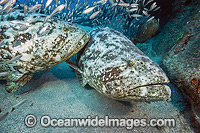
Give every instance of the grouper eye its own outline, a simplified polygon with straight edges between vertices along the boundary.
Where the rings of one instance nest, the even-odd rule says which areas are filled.
[[[64,27],[63,29],[66,33],[68,31],[75,32],[76,30],[77,29],[71,26],[66,27],[68,26]]]
[[[66,32],[70,30],[69,27],[65,27],[62,29]]]
[[[129,60],[125,61],[127,62],[127,67],[130,67],[134,65],[135,63],[133,61]]]

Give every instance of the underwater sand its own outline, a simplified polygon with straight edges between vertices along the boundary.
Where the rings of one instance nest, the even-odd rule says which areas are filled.
[[[0,88],[0,108],[2,112],[0,114],[6,113],[11,107],[19,102],[24,99],[28,99],[28,101],[10,114],[2,121],[0,121],[0,132],[10,133],[11,132],[19,133],[20,132],[29,132],[33,133],[44,132],[57,132],[61,133],[68,132],[132,132],[138,133],[145,132],[153,132],[157,133],[162,132],[192,132],[188,124],[181,112],[185,106],[181,96],[180,96],[178,91],[171,83],[169,85],[173,91],[172,93],[171,100],[167,101],[151,102],[152,103],[142,102],[120,102],[106,97],[97,92],[95,89],[89,88],[85,88],[81,87],[77,79],[75,74],[69,66],[64,62],[54,67],[49,71],[43,74],[39,73],[35,74],[31,81],[22,88],[21,90],[14,93],[7,93],[5,89],[5,83],[1,81]],[[94,118],[97,114],[102,119],[106,114],[111,118],[176,118],[176,127],[136,127],[128,131],[125,127],[78,127],[42,127],[38,119],[44,115],[48,115],[52,118],[87,118],[88,114],[89,115]],[[25,126],[24,121],[25,117],[29,114],[33,114],[38,118],[36,126],[29,128]],[[155,61],[159,63],[160,57],[150,57]],[[88,29],[84,29],[87,31]]]

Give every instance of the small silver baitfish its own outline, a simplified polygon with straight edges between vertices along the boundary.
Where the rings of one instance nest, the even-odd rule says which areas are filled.
[[[6,62],[5,63],[5,64],[9,64],[14,62],[18,60],[23,56],[21,55],[16,55],[18,56],[14,57],[10,60]],[[21,45],[21,42],[20,43]]]
[[[97,6],[93,6],[93,7],[88,8],[84,10],[82,14],[87,14],[94,10],[94,8]]]
[[[91,39],[80,56],[77,67],[72,61],[66,61],[70,66],[76,70],[77,75],[81,82],[81,86],[85,86],[87,84],[94,88],[99,92],[113,99],[129,101],[132,100],[143,100],[152,101],[165,100],[169,98],[171,94],[170,88],[163,84],[167,84],[169,81],[166,75],[162,69],[153,61],[148,57],[138,48],[126,37],[122,34],[112,29],[108,28],[101,28],[90,31]]]
[[[28,6],[24,4],[24,16],[27,14],[28,10]]]
[[[34,12],[41,8],[42,6],[42,4],[37,4],[33,6],[29,8],[28,14],[29,13]]]
[[[12,7],[16,2],[16,0],[9,0],[4,6],[1,12],[0,13],[0,14],[5,11],[11,9],[9,8],[13,8]]]
[[[0,41],[0,48],[4,43],[4,41]]]
[[[0,77],[2,77],[6,76],[10,74],[10,72],[1,72],[0,75]]]
[[[46,16],[44,14],[36,13],[29,14],[24,17],[24,13],[21,13],[19,9],[16,9],[15,12],[10,12],[9,16],[12,17],[17,15],[24,18],[24,23],[18,20],[12,21],[12,24],[20,25],[29,22],[31,26],[27,29],[29,30],[21,31],[20,30],[20,34],[8,25],[10,22],[10,20],[7,20],[8,16],[6,14],[3,21],[0,21],[0,25],[6,29],[2,34],[3,39],[1,39],[4,43],[0,48],[0,74],[5,75],[0,77],[0,79],[7,80],[6,89],[9,92],[13,92],[19,89],[25,85],[32,77],[35,73],[52,67],[68,59],[82,49],[89,40],[90,39],[90,35],[86,33],[83,29],[77,26],[67,23],[64,21],[51,19],[43,25],[43,20]],[[11,74],[2,72],[12,72],[14,71],[16,72]],[[48,26],[48,29],[41,29],[45,26]],[[43,36],[38,36],[39,31]],[[16,42],[20,42],[20,45],[16,45]],[[47,33],[44,31],[48,31]]]
[[[17,20],[14,20],[12,21],[9,22],[16,25],[22,25],[31,26],[28,22]]]
[[[0,3],[0,5],[7,3],[9,0],[1,0]]]
[[[45,26],[39,31],[39,37],[45,35],[46,33],[47,35],[50,30],[48,30],[48,26],[49,25]]]
[[[8,115],[9,114],[13,112],[13,111],[21,106],[28,101],[26,100],[28,99],[25,99],[21,101],[15,105],[11,107],[10,111],[9,111],[2,115],[0,115],[0,121],[3,121]]]
[[[90,19],[92,19],[96,17],[100,12],[101,10],[94,12],[90,17]]]
[[[22,25],[17,31],[17,32],[22,31],[28,30],[27,29],[31,26],[23,25]]]
[[[51,16],[55,15],[63,10],[65,6],[64,4],[60,5],[51,13]]]
[[[63,4],[59,6],[49,15],[47,15],[43,23],[44,23],[48,20],[53,16],[60,12],[64,9],[65,5]]]
[[[42,22],[45,23],[51,18],[51,15],[48,15],[44,18],[46,19]]]
[[[8,76],[9,75],[16,74],[18,72],[14,71],[10,71],[12,72],[2,72],[0,73],[0,77]]]
[[[47,0],[46,4],[45,5],[45,9],[44,9],[45,11],[47,7],[51,4],[53,0]]]

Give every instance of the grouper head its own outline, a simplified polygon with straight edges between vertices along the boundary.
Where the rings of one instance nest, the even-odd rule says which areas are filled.
[[[169,80],[163,70],[157,64],[144,54],[139,54],[141,55],[136,54],[136,57],[135,57],[131,59],[122,59],[124,63],[117,63],[111,67],[109,67],[104,71],[102,75],[106,75],[102,78],[102,83],[103,81],[104,85],[102,88],[103,93],[105,93],[108,97],[112,97],[114,99],[128,101],[132,100],[147,101],[153,101],[166,100],[171,96],[171,92],[170,88],[166,85],[169,81]]]
[[[72,43],[72,45],[74,45],[71,49],[77,48],[75,49],[77,50],[73,50],[72,54],[67,56],[69,57],[68,58],[74,55],[79,51],[86,45],[90,38],[90,35],[85,32],[86,31],[81,28],[73,24],[74,25],[70,24],[67,24],[69,25],[64,25],[66,26],[62,29],[66,32],[66,37],[69,42],[65,42],[68,43]],[[68,44],[64,44],[67,46],[68,46]]]
[[[97,29],[91,32],[92,39],[89,42],[87,48],[86,48],[80,61],[81,62],[79,66],[84,69],[86,75],[88,75],[88,81],[89,85],[95,88],[99,92],[111,98],[119,100],[124,100],[155,101],[164,100],[168,99],[171,95],[171,91],[169,87],[165,85],[169,82],[169,80],[166,75],[164,71],[152,60],[146,55],[138,48],[127,38],[122,34],[114,30],[107,28]]]

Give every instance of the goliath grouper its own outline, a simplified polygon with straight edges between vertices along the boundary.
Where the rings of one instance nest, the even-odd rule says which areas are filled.
[[[70,60],[66,61],[69,65],[75,69],[78,76],[81,82],[81,86],[88,84],[99,92],[111,98],[124,101],[136,100],[153,101],[165,100],[169,98],[171,94],[170,88],[166,85],[169,81],[166,75],[162,69],[153,61],[148,57],[140,50],[126,37],[122,34],[112,29],[108,28],[101,28],[90,31],[91,39],[87,45],[82,53],[78,62],[78,66]]]
[[[50,19],[44,24],[43,23],[46,16],[42,14],[36,13],[32,13],[25,17],[23,13],[16,9],[16,10],[8,15],[4,15],[4,20],[0,22],[0,42],[2,42],[0,48],[0,79],[4,79],[7,80],[6,89],[9,93],[17,90],[24,86],[32,77],[35,73],[47,69],[56,65],[66,60],[75,54],[82,49],[89,40],[91,36],[82,29],[74,25],[66,23],[65,21]]]

